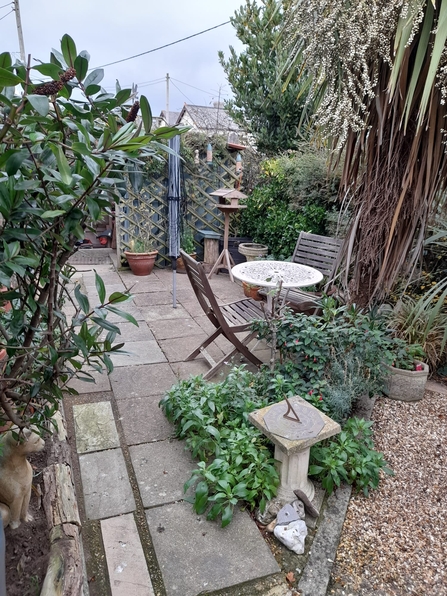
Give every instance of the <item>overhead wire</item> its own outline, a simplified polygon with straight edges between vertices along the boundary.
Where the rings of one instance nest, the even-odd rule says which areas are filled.
[[[8,16],[15,11],[13,10],[15,9],[11,9],[11,11],[2,17],[1,16],[0,21],[7,17]]]
[[[10,2],[4,5],[0,6],[0,10],[8,6],[11,6],[12,4],[12,2]]]
[[[94,68],[101,68],[109,66],[116,64],[136,58],[165,48],[179,43],[192,38],[198,36],[215,29],[223,26],[230,23],[232,21],[227,21],[220,24],[191,35],[177,40],[169,43],[138,54],[102,65]]]
[[[194,104],[194,102],[184,94],[180,88],[170,79],[173,86],[187,99],[189,103]]]

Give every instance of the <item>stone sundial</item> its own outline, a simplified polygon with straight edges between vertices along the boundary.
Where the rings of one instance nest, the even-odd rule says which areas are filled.
[[[285,402],[281,402],[271,407],[264,417],[264,423],[267,430],[274,435],[285,438],[292,441],[312,438],[317,437],[325,425],[325,422],[318,411],[316,409],[303,404],[293,398],[289,399],[285,398]]]

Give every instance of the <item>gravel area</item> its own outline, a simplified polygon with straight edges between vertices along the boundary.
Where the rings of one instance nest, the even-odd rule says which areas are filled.
[[[444,387],[442,393],[427,391],[422,402],[406,403],[384,398],[377,399],[372,415],[376,449],[382,452],[396,476],[384,476],[377,490],[368,499],[359,494],[352,497],[342,533],[328,593],[340,596],[447,596],[447,393]]]

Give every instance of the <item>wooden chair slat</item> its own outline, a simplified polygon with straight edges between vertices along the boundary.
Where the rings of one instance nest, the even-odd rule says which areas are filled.
[[[220,306],[213,292],[202,265],[181,250],[180,252],[185,265],[185,269],[191,284],[201,306],[208,318],[215,327],[215,331],[202,342],[185,360],[189,361],[202,354],[212,368],[204,376],[205,380],[212,376],[237,352],[241,353],[244,357],[257,366],[263,364],[246,346],[255,334],[250,332],[242,341],[235,334],[249,329],[251,323],[254,319],[262,317],[262,310],[254,300],[243,300]],[[221,335],[222,335],[235,346],[232,351],[216,363],[207,353],[206,347]]]

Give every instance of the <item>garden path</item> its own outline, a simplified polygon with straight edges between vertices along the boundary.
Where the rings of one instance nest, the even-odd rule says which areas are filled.
[[[172,308],[172,272],[156,269],[149,277],[139,278],[127,272],[117,272],[112,265],[77,265],[79,275],[92,304],[97,298],[94,277],[94,268],[104,280],[108,292],[130,290],[135,296],[133,303],[122,306],[139,321],[139,328],[114,315],[108,319],[119,325],[127,354],[113,354],[114,370],[110,376],[93,373],[96,383],[73,382],[80,395],[66,399],[65,408],[71,444],[78,457],[74,457],[73,466],[83,530],[88,589],[91,596],[110,594],[114,596],[195,596],[203,592],[229,595],[232,586],[249,583],[248,594],[259,593],[279,596],[290,594],[279,567],[252,519],[246,511],[238,511],[232,524],[225,529],[193,513],[191,505],[183,501],[183,485],[194,465],[182,443],[174,438],[174,430],[157,405],[165,391],[180,379],[209,370],[205,360],[184,362],[186,355],[203,340],[210,326],[193,293],[186,275],[177,275],[177,309]],[[219,300],[227,302],[243,297],[241,286],[229,282],[227,275],[213,276],[212,285]],[[221,357],[230,344],[221,337],[214,349],[213,357]],[[269,352],[262,343],[257,346],[257,355],[267,361]],[[260,580],[263,587],[261,593],[256,586]]]

